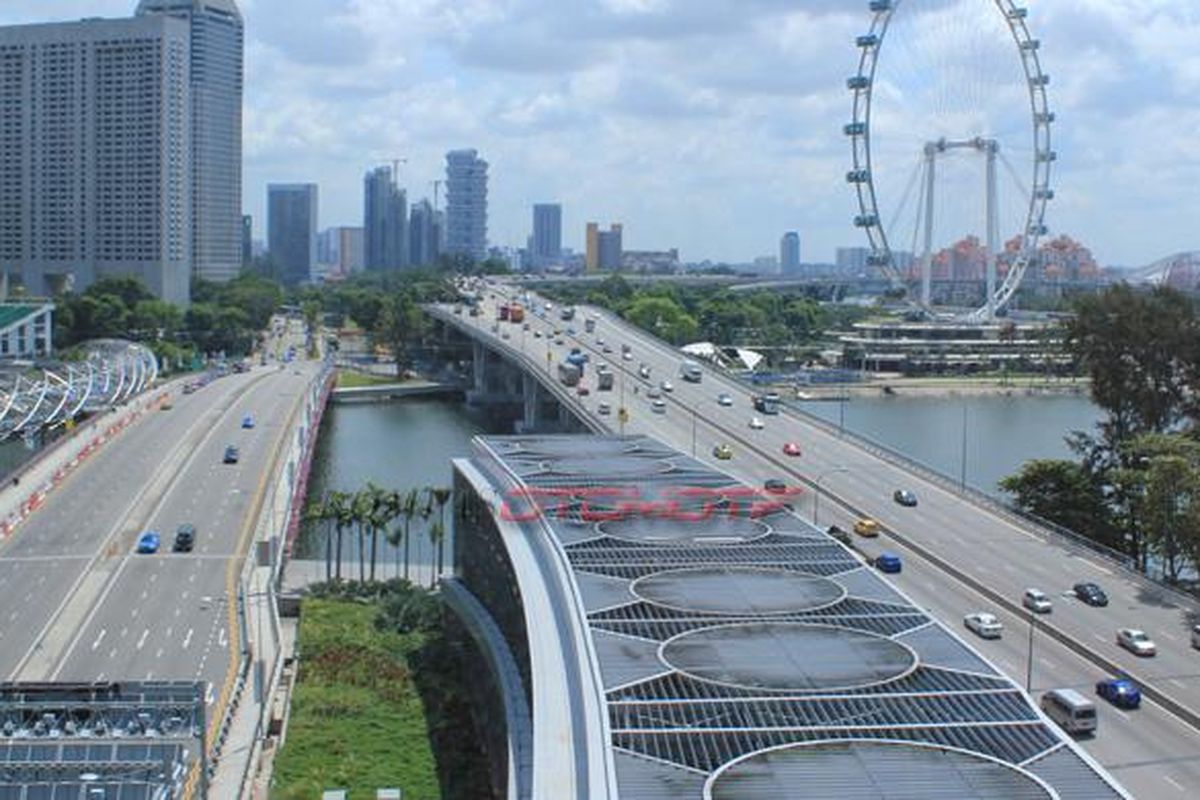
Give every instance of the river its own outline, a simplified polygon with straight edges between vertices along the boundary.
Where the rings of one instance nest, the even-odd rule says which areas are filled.
[[[1074,429],[1090,430],[1102,414],[1084,395],[1015,395],[1009,396],[855,397],[844,405],[845,428],[900,451],[956,479],[962,473],[965,411],[966,477],[969,484],[995,495],[997,482],[1032,458],[1071,458],[1063,438]],[[320,498],[327,490],[356,491],[371,481],[388,490],[451,485],[450,459],[470,455],[470,440],[479,433],[511,433],[513,420],[495,418],[461,403],[427,399],[415,399],[390,403],[331,405],[324,419],[310,482],[310,498]],[[426,534],[428,520],[412,524],[410,559],[415,580],[427,581],[437,553]],[[322,533],[309,525],[299,541],[298,558],[324,558]],[[838,402],[808,402],[802,408],[837,424],[841,410]],[[386,578],[396,573],[396,554],[381,541],[380,563]],[[343,557],[353,562],[357,544],[347,534]],[[447,554],[451,552],[452,530],[445,545]]]

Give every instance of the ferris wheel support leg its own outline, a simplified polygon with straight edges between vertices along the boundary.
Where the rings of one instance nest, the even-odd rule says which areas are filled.
[[[925,170],[926,183],[925,192],[924,237],[921,265],[921,299],[923,307],[928,308],[931,303],[933,243],[935,203],[936,145],[928,143],[925,148],[926,165]]]
[[[993,141],[987,144],[986,179],[987,248],[986,255],[986,320],[990,322],[995,319],[997,264],[999,244],[998,239],[998,212],[996,170],[998,143]]]

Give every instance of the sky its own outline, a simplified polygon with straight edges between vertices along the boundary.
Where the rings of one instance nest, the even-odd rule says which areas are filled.
[[[490,163],[490,243],[522,246],[530,231],[533,202],[560,202],[564,205],[564,243],[579,250],[588,220],[624,223],[626,249],[679,249],[683,260],[743,262],[774,253],[785,230],[799,230],[804,261],[831,261],[836,247],[865,244],[852,222],[857,206],[845,179],[851,151],[841,129],[852,113],[845,81],[859,67],[854,38],[871,26],[866,0],[238,0],[247,25],[243,204],[255,219],[255,238],[265,238],[265,195],[268,182],[314,182],[319,185],[321,226],[362,225],[362,173],[399,158],[410,200],[432,195],[448,149],[473,147]],[[1037,0],[1027,21],[1038,40],[1054,112],[1055,198],[1046,217],[1051,232],[1079,239],[1106,265],[1140,266],[1177,251],[1200,248],[1200,102],[1200,4],[1189,0]],[[906,0],[882,49],[878,143],[882,209],[900,231],[912,226],[914,202],[903,203],[906,176],[919,157],[912,143],[928,137],[921,122],[976,104],[1002,133],[1007,156],[1004,229],[1020,227],[1020,181],[1031,169],[1029,107],[1020,88],[1016,47],[1004,38],[994,0]],[[0,24],[130,15],[137,0],[2,0]],[[969,206],[983,191],[955,194],[977,183],[965,161],[938,198],[949,209]],[[923,95],[934,69],[939,91]]]

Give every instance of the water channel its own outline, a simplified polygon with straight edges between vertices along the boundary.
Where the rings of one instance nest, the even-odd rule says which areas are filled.
[[[1032,458],[1071,457],[1063,438],[1074,429],[1091,430],[1101,413],[1085,395],[1029,395],[1015,392],[1012,396],[856,397],[843,405],[838,402],[809,402],[803,408],[836,424],[842,419],[847,429],[904,453],[956,479],[963,473],[964,441],[966,482],[982,490],[997,494],[996,482]],[[512,419],[498,419],[462,403],[430,399],[414,399],[389,403],[331,405],[325,417],[313,468],[309,498],[321,498],[327,490],[356,491],[371,481],[386,489],[403,491],[428,486],[450,486],[452,458],[469,456],[471,438],[482,433],[504,434],[512,431]],[[429,520],[417,521],[411,526],[410,567],[413,579],[428,582],[437,553],[426,534]],[[297,553],[299,558],[324,559],[324,540],[321,531],[310,525],[301,538]],[[380,540],[379,568],[384,578],[402,571],[395,551]],[[347,532],[343,550],[346,561],[355,562],[357,544]],[[453,531],[449,531],[445,552],[450,554]],[[344,576],[357,568],[343,565]]]

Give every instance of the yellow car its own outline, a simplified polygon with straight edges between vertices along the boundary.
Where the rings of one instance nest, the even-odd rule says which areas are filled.
[[[714,447],[712,452],[714,457],[720,460],[730,460],[733,456],[732,448],[727,444],[721,444]]]
[[[861,536],[871,538],[879,536],[880,532],[879,524],[874,519],[868,518],[862,518],[857,520],[854,526],[855,533]]]

